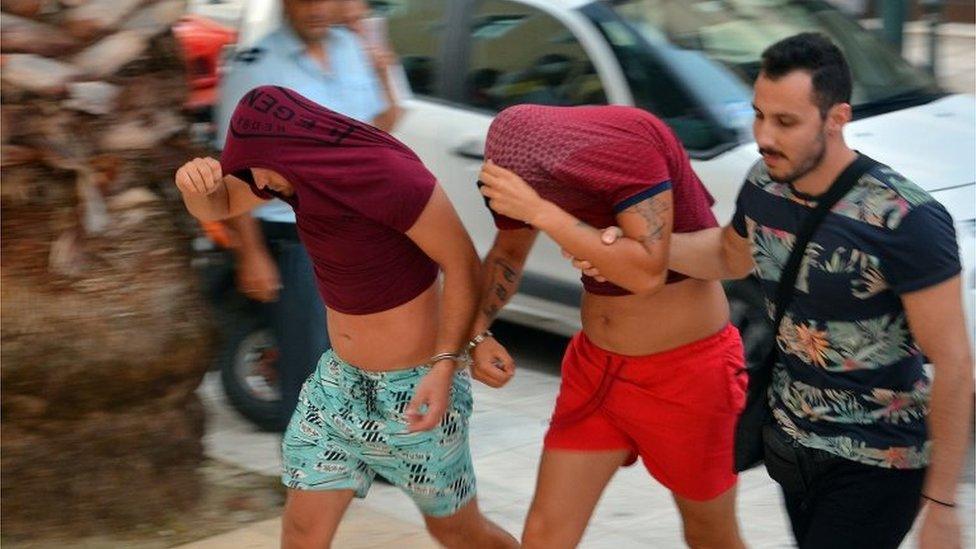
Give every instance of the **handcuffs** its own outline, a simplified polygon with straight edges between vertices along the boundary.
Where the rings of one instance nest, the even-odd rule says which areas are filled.
[[[462,369],[468,366],[471,362],[470,353],[480,344],[488,338],[494,336],[491,331],[486,329],[472,338],[462,350],[458,352],[444,352],[433,355],[427,362],[427,365],[432,367],[438,362],[445,360],[450,360],[454,362],[456,369]]]

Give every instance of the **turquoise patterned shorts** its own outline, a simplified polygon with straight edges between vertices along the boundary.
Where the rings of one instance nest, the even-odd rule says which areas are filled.
[[[469,373],[462,369],[454,375],[450,406],[440,424],[430,431],[408,433],[404,411],[421,379],[430,369],[426,366],[387,372],[368,372],[350,365],[329,349],[320,359],[316,370],[305,383],[283,440],[283,482],[288,488],[304,490],[355,490],[357,497],[364,498],[377,473],[409,495],[425,515],[435,517],[450,516],[471,500],[477,492],[468,442],[468,422],[472,408]]]

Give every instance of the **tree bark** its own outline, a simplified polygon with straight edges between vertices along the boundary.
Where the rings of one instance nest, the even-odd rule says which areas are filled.
[[[0,389],[2,500],[0,509],[5,536],[36,535],[49,528],[77,533],[105,528],[127,528],[164,521],[174,511],[192,508],[200,491],[197,467],[202,459],[203,412],[195,391],[211,360],[213,334],[205,301],[190,263],[192,227],[172,189],[172,175],[183,160],[195,155],[181,109],[187,93],[185,66],[169,29],[185,9],[183,0],[89,0],[84,2],[3,0],[0,90],[2,97],[2,185],[0,189],[0,317]]]

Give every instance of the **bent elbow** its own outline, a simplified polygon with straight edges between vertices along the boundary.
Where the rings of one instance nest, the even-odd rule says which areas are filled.
[[[665,287],[667,276],[667,270],[644,278],[633,288],[626,288],[636,294],[643,295],[652,295],[658,293]]]

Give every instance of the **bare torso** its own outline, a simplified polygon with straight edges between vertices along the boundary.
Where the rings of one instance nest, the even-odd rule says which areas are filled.
[[[601,348],[623,355],[640,356],[661,352],[703,339],[718,332],[726,326],[729,320],[728,304],[720,282],[688,279],[667,285],[657,293],[649,295],[605,296],[584,293],[581,311],[584,332],[591,341]]]
[[[729,322],[728,305],[720,283],[688,279],[665,287],[654,295],[604,296],[584,293],[581,311],[584,332],[597,346],[622,355],[641,356],[665,351],[705,338],[718,332]],[[382,371],[408,368],[423,364],[434,352],[438,327],[439,285],[435,283],[413,300],[389,310],[367,315],[350,315],[328,309],[328,326],[333,349],[344,360],[365,370]]]
[[[339,357],[349,363],[365,370],[382,371],[410,368],[424,363],[434,354],[438,328],[439,296],[439,284],[436,280],[429,288],[410,301],[391,309],[377,313],[362,315],[346,314],[327,309],[328,329],[333,349]]]

